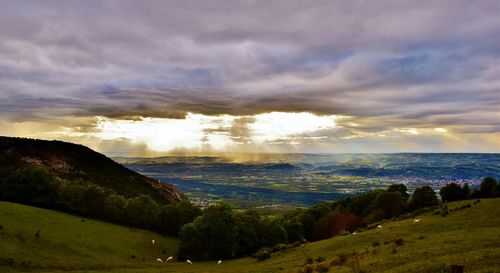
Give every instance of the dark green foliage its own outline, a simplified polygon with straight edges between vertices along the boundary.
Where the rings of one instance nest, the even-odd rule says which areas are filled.
[[[438,202],[435,191],[430,187],[428,186],[422,186],[424,187],[416,188],[411,199],[410,200],[410,206],[413,208],[419,208],[436,205]]]
[[[358,195],[352,197],[352,200],[347,207],[349,211],[359,215],[367,215],[372,211],[369,207],[376,198],[381,191],[379,190],[375,190],[377,191],[372,191]]]
[[[258,234],[261,239],[261,246],[273,246],[279,243],[284,243],[288,242],[287,233],[285,229],[278,222],[274,220],[265,219],[261,223],[258,230]]]
[[[302,223],[298,221],[299,220],[295,218],[290,220],[285,220],[283,226],[285,229],[287,233],[288,241],[291,242],[298,242],[304,240],[303,236],[304,230]]]
[[[129,225],[139,227],[152,228],[153,224],[157,222],[159,214],[159,206],[149,196],[144,195],[129,199],[124,209],[124,213]]]
[[[207,208],[203,215],[196,218],[194,222],[188,224],[182,227],[179,235],[181,240],[178,253],[178,256],[182,258],[188,258],[196,260],[206,260],[228,258],[234,257],[236,252],[238,241],[231,209],[228,205],[222,204]]]
[[[493,191],[497,183],[496,179],[492,177],[485,177],[482,181],[480,185],[480,192],[482,197],[493,197]]]
[[[88,213],[98,218],[102,218],[102,210],[104,206],[104,202],[108,195],[103,188],[99,187],[95,185],[89,185],[86,189],[83,198],[83,210]]]
[[[0,200],[4,200],[9,201],[25,203],[36,205],[49,207],[53,204],[56,194],[56,188],[53,182],[55,178],[47,168],[35,166],[27,166],[15,168],[0,166]]]
[[[451,183],[446,185],[441,188],[439,193],[443,201],[448,202],[454,201],[461,200],[465,199],[463,195],[463,189],[458,184],[454,183]]]
[[[123,196],[114,194],[111,194],[106,198],[104,202],[103,213],[105,218],[110,219],[115,222],[118,223],[122,223],[124,218],[124,210],[127,203],[127,201]]]
[[[401,195],[402,196],[407,199],[409,198],[409,195],[407,191],[408,191],[407,187],[403,184],[392,184],[394,185],[390,185],[387,191],[390,192],[399,192]]]
[[[180,200],[182,201],[173,204],[165,205],[160,207],[159,216],[158,220],[156,224],[156,229],[165,234],[177,237],[180,230],[182,226],[193,221],[195,217],[201,215],[201,209],[198,207],[192,204],[187,200]]]
[[[254,211],[245,211],[247,212],[235,213],[233,217],[235,225],[235,230],[238,235],[238,248],[236,251],[236,256],[243,256],[255,252],[261,248],[261,242],[259,233],[259,229],[261,222],[260,216]]]
[[[390,218],[399,215],[406,210],[406,200],[399,191],[395,192],[380,192],[377,196],[372,205],[373,209],[380,209],[384,211],[384,218]]]
[[[497,184],[492,191],[492,197],[500,197],[500,183],[497,183]]]
[[[471,194],[471,191],[468,184],[469,183],[465,183],[462,188],[462,197],[465,201],[465,199],[469,199]]]

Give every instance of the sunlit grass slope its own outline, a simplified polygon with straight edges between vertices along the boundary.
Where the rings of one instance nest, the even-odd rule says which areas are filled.
[[[500,272],[500,221],[499,212],[500,199],[484,199],[475,205],[472,201],[463,201],[448,204],[448,216],[434,215],[434,211],[418,216],[420,223],[413,223],[413,219],[381,223],[382,228],[369,230],[309,244],[282,252],[273,254],[271,259],[261,262],[251,258],[225,261],[219,266],[214,262],[195,263],[191,266],[180,262],[157,264],[150,260],[161,254],[162,249],[172,252],[176,245],[174,240],[143,231],[132,232],[127,228],[119,227],[96,221],[81,222],[80,218],[45,210],[7,203],[0,203],[0,222],[4,227],[0,232],[0,258],[12,257],[17,261],[30,261],[34,264],[55,268],[51,272],[61,272],[65,269],[84,269],[79,272],[274,272],[299,272],[308,257],[315,259],[320,256],[327,259],[322,264],[329,267],[329,272],[449,272],[450,264],[460,264],[465,266],[465,272]],[[151,237],[156,237],[161,247],[153,248],[149,242]],[[33,236],[37,229],[42,230],[40,239]],[[402,245],[397,245],[394,241],[402,238]],[[339,255],[345,257],[345,262],[339,262]],[[453,210],[468,204],[472,205],[467,208]],[[137,260],[129,259],[135,253]],[[359,263],[358,271],[352,270]],[[149,260],[142,263],[142,257]]]
[[[163,258],[175,254],[178,244],[176,239],[162,236],[145,230],[128,228],[100,221],[83,218],[59,212],[6,202],[0,202],[0,260],[0,272],[8,271],[6,265],[11,264],[18,269],[33,269],[37,271],[48,268],[68,270],[73,269],[84,269],[130,267],[153,265],[158,257]],[[151,242],[153,238],[156,241],[154,247]]]

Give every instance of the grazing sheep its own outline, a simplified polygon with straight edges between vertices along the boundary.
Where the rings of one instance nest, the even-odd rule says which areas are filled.
[[[174,258],[171,256],[167,258],[166,261],[167,262],[172,260]]]
[[[356,232],[351,233],[354,235],[355,235],[358,233]]]
[[[380,225],[378,225],[377,228],[380,229],[383,227]]]
[[[192,262],[188,259],[186,260],[186,264],[190,264],[191,266]]]
[[[155,260],[159,263],[163,263],[162,259],[158,258]]]
[[[152,245],[155,245],[155,240],[153,240],[155,239],[151,240]]]
[[[217,264],[220,265],[222,264],[222,260],[219,260]]]
[[[414,223],[416,223],[420,222],[420,219],[418,218],[416,219],[414,219]]]

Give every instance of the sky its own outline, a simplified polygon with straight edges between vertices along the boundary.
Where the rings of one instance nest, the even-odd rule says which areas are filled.
[[[282,0],[152,1],[86,1],[2,0],[0,4],[0,135],[62,140],[83,144],[111,156],[153,156],[181,153],[249,152],[332,153],[466,152],[500,153],[500,2],[496,0],[390,1],[321,1]]]

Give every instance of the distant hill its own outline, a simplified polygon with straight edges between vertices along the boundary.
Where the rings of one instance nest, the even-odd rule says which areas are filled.
[[[144,194],[151,197],[160,204],[169,203],[170,201],[183,199],[184,195],[173,185],[165,183],[161,183],[154,179],[144,176],[126,168],[102,154],[96,152],[84,146],[60,141],[48,141],[22,138],[0,137],[0,166],[4,167],[20,167],[29,165],[44,166],[61,178],[67,179],[69,181],[82,180],[102,187],[112,189],[117,193],[129,197],[138,196]]]

